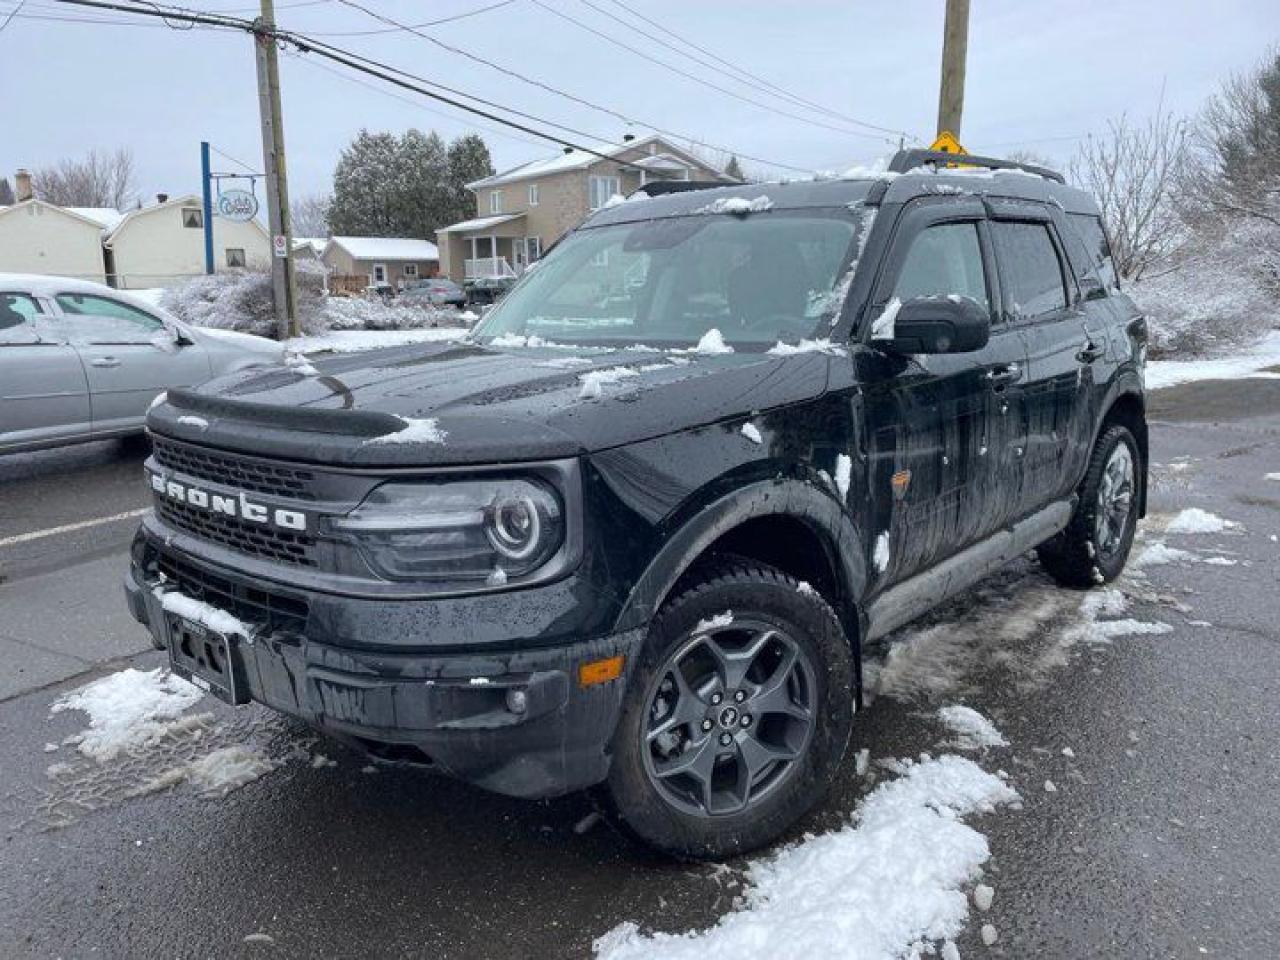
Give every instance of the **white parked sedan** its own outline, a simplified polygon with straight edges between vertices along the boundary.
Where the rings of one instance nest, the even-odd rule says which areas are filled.
[[[266,339],[228,331],[195,328],[180,322],[140,298],[100,284],[57,277],[0,273],[0,453],[36,449],[65,443],[129,435],[142,431],[147,410],[155,396],[167,388],[193,386],[217,375],[282,360],[282,345]]]

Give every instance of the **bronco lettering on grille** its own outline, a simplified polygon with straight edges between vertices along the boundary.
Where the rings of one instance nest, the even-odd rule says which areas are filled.
[[[306,531],[308,518],[304,512],[272,507],[252,501],[242,492],[236,497],[230,497],[208,491],[152,473],[149,477],[151,488],[158,494],[196,508],[259,524],[270,525],[293,531]]]

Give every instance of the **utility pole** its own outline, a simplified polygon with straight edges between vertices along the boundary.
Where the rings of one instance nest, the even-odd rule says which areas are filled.
[[[256,61],[270,230],[273,244],[272,257],[273,298],[278,334],[281,340],[300,333],[296,309],[296,294],[292,248],[292,229],[290,217],[276,41],[273,0],[260,0],[261,7],[255,35]]]
[[[970,0],[946,0],[946,6],[937,128],[938,136],[947,131],[959,140],[963,109]]]

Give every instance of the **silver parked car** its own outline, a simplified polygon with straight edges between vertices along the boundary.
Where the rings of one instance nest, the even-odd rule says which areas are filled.
[[[57,277],[0,273],[0,453],[36,449],[70,442],[124,436],[142,431],[148,406],[163,389],[196,385],[217,375],[251,366],[279,362],[284,354],[280,344],[258,337],[227,331],[189,327],[135,296],[100,284]]]

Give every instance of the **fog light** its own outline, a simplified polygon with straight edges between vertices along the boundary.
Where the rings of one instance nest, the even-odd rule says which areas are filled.
[[[507,709],[511,712],[517,714],[522,714],[526,712],[527,708],[527,695],[525,691],[517,689],[512,689],[507,691],[505,698]]]

